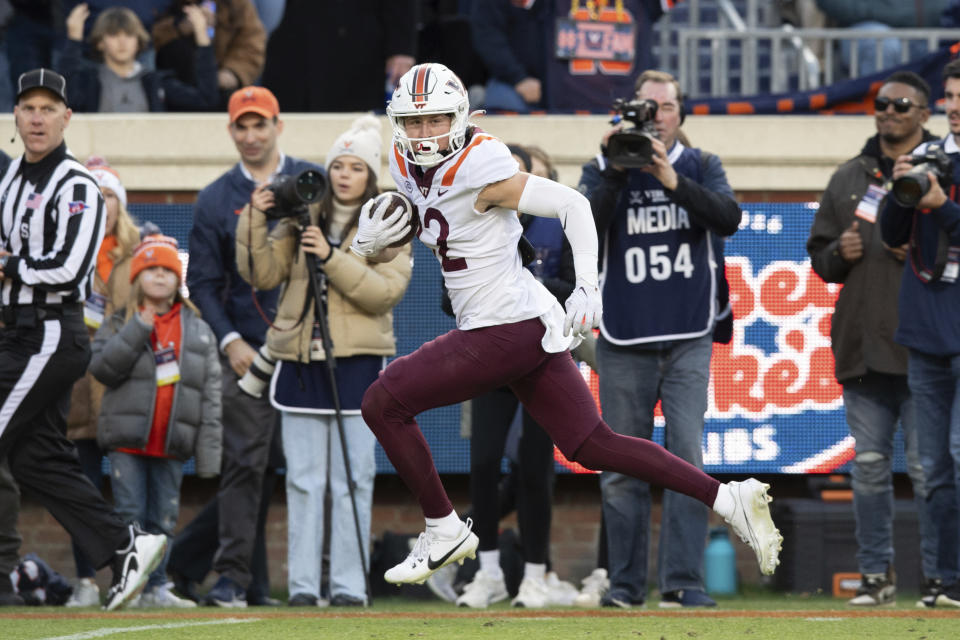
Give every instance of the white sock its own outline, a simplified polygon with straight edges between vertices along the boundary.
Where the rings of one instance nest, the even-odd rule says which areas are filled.
[[[733,516],[735,508],[735,502],[729,486],[725,483],[720,484],[716,499],[713,505],[713,510],[726,519],[728,519]]]
[[[446,516],[439,518],[425,518],[426,526],[439,536],[445,538],[454,538],[458,536],[462,529],[463,523],[457,515],[455,510]]]
[[[500,553],[498,549],[487,551],[479,551],[478,553],[480,568],[487,575],[495,579],[502,578],[503,574],[500,564]]]
[[[546,565],[544,564],[525,563],[524,572],[523,577],[543,581],[545,580]]]

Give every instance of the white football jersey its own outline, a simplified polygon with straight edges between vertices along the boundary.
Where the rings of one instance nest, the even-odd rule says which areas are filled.
[[[517,247],[522,230],[516,211],[497,207],[484,212],[476,211],[475,205],[479,192],[487,185],[510,178],[518,172],[518,166],[506,145],[488,134],[476,132],[462,151],[425,170],[418,169],[407,161],[395,147],[390,155],[390,170],[399,190],[410,197],[420,218],[420,239],[439,260],[459,329],[466,330],[542,317],[551,337],[550,345],[545,335],[544,346],[548,351],[559,351],[569,347],[569,340],[556,341],[556,321],[558,312],[562,329],[563,312],[553,295],[522,266]]]

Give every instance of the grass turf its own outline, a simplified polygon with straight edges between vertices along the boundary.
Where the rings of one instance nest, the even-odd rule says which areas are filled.
[[[292,638],[369,640],[456,640],[532,638],[690,640],[763,639],[788,640],[843,639],[847,638],[943,640],[960,638],[960,611],[943,609],[923,610],[914,608],[915,594],[901,594],[897,606],[868,609],[851,609],[841,600],[821,595],[795,595],[763,592],[721,599],[718,608],[667,612],[653,606],[632,610],[606,609],[585,610],[566,608],[527,610],[511,608],[505,603],[481,611],[458,608],[436,601],[419,601],[382,597],[369,609],[252,608],[245,610],[212,609],[129,611],[107,614],[92,610],[76,610],[50,607],[5,609],[0,612],[0,636],[5,640],[120,638],[133,640],[280,639]]]

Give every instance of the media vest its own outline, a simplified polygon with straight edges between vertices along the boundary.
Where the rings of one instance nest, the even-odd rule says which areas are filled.
[[[696,338],[712,331],[716,320],[717,279],[718,261],[722,259],[722,240],[692,220],[686,211],[671,200],[664,187],[656,178],[640,170],[629,170],[627,185],[617,202],[614,219],[603,240],[601,283],[604,312],[600,328],[605,339],[614,344],[623,345]],[[703,183],[701,150],[688,148],[678,142],[669,152],[669,158],[676,172],[698,183]]]

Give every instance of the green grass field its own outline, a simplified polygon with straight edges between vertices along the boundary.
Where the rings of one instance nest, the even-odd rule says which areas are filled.
[[[921,610],[914,608],[915,594],[901,594],[897,606],[854,611],[841,600],[825,596],[799,596],[763,592],[744,597],[718,598],[719,606],[716,610],[666,611],[654,607],[629,610],[555,608],[546,610],[513,609],[504,603],[483,611],[462,609],[437,601],[414,601],[397,598],[379,598],[373,607],[363,610],[350,609],[252,608],[234,611],[219,609],[129,611],[107,614],[92,610],[70,610],[60,607],[4,609],[0,615],[0,638],[7,640],[71,639],[190,640],[222,639],[233,640],[277,640],[291,638],[369,640],[506,640],[517,638],[696,640],[758,639],[789,640],[849,639],[952,640],[960,639],[960,610]]]

